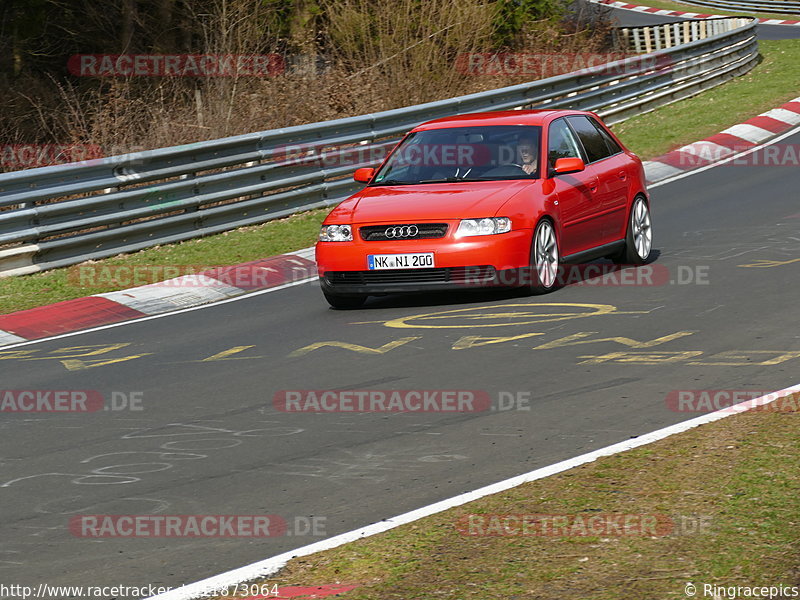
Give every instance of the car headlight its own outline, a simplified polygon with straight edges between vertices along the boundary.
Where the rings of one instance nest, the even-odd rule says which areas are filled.
[[[326,226],[322,226],[319,237],[319,241],[341,242],[353,240],[352,229],[350,225],[328,225]]]
[[[467,219],[461,220],[456,232],[456,237],[462,237],[501,234],[511,230],[511,219],[507,217],[491,217],[493,218],[473,219]]]

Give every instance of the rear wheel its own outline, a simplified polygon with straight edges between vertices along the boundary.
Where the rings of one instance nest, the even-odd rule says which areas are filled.
[[[324,297],[332,308],[342,310],[353,309],[361,307],[366,300],[367,296],[365,295],[341,295],[333,294],[323,290]]]
[[[534,232],[531,251],[530,280],[525,287],[530,294],[543,294],[556,289],[560,257],[556,235],[552,224],[549,220],[543,219],[538,224]]]
[[[624,248],[611,257],[614,262],[621,264],[641,265],[645,263],[650,256],[652,249],[652,225],[649,207],[644,197],[638,195],[633,204],[628,224]]]

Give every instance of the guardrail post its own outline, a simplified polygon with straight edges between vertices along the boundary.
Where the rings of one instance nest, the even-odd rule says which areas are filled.
[[[633,32],[634,45],[634,49],[636,53],[641,54],[642,52],[641,39],[640,40],[641,31],[638,29],[634,29]]]
[[[615,43],[617,47],[622,47],[626,53],[631,49],[631,41],[630,30],[627,28],[623,28],[619,30],[613,30],[619,32]],[[621,40],[619,39],[621,36]]]

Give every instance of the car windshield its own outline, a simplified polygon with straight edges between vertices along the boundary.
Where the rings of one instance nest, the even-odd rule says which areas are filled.
[[[539,177],[541,127],[536,126],[482,126],[425,130],[409,134],[395,150],[374,178],[372,185],[409,185],[413,184],[528,179],[535,179]]]

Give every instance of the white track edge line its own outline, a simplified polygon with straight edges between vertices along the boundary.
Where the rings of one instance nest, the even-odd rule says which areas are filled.
[[[705,424],[720,420],[730,415],[742,413],[790,394],[800,392],[800,383],[784,389],[679,423],[523,474],[413,510],[409,512],[317,542],[193,583],[151,597],[146,600],[191,600],[215,588],[221,588],[272,574],[284,567],[291,559],[338,547],[350,542],[377,534],[420,519],[511,488],[556,474],[594,461],[600,458],[637,448]]]

